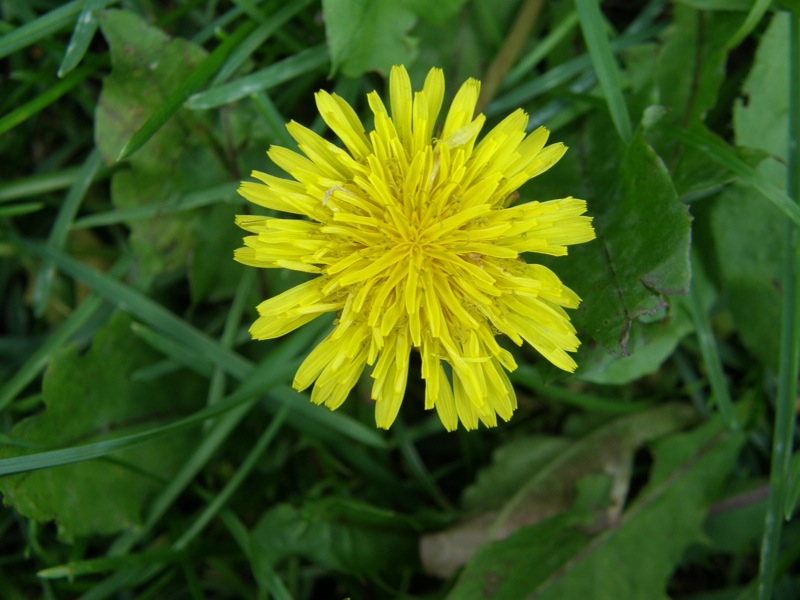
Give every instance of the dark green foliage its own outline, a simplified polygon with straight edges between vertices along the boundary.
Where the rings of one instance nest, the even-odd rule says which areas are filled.
[[[784,304],[796,302],[797,252],[786,241],[800,214],[786,176],[799,171],[791,94],[800,76],[791,58],[790,2],[695,0],[616,2],[548,1],[532,22],[518,23],[533,0],[282,0],[142,2],[42,0],[0,3],[0,291],[0,473],[4,511],[0,516],[0,598],[10,599],[226,598],[300,600],[353,598],[628,600],[758,598],[795,598],[800,538],[791,522],[778,539],[775,526],[800,498],[800,460],[793,452],[794,359],[800,340],[781,341]],[[244,234],[233,223],[234,215],[263,212],[234,193],[252,169],[281,174],[264,156],[270,145],[293,146],[282,125],[292,119],[334,140],[315,110],[313,92],[325,88],[346,97],[371,128],[366,92],[385,89],[388,69],[404,62],[417,89],[431,65],[445,68],[446,104],[466,77],[498,82],[497,93],[484,99],[487,129],[519,105],[571,149],[559,163],[519,191],[522,202],[573,196],[586,199],[598,238],[559,258],[530,255],[525,260],[548,264],[583,300],[572,316],[582,342],[575,375],[556,373],[528,348],[516,351],[519,411],[498,429],[448,434],[424,406],[416,355],[400,417],[390,432],[375,430],[368,373],[337,413],[313,405],[289,386],[298,364],[330,326],[323,319],[279,340],[254,343],[246,333],[260,301],[304,281],[307,274],[246,269],[231,259]]]

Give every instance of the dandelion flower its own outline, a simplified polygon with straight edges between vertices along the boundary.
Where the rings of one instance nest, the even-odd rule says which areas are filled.
[[[389,109],[375,91],[367,95],[375,126],[367,133],[353,108],[340,97],[321,90],[314,96],[322,118],[341,141],[341,148],[292,120],[286,127],[303,154],[280,147],[269,148],[268,157],[291,176],[290,180],[255,171],[251,175],[261,183],[243,182],[238,192],[249,201],[272,210],[301,216],[297,219],[256,216],[237,216],[237,225],[251,233],[234,255],[237,261],[254,267],[290,269],[314,274],[312,279],[261,303],[250,333],[255,340],[280,337],[325,313],[338,313],[332,332],[313,349],[297,371],[293,385],[300,392],[314,384],[311,400],[333,410],[340,406],[369,364],[377,427],[390,428],[405,396],[411,350],[420,352],[426,409],[436,409],[445,428],[496,426],[498,416],[509,421],[518,403],[506,372],[517,368],[512,354],[496,341],[502,334],[518,345],[527,342],[552,364],[571,373],[577,365],[567,352],[575,352],[580,344],[565,308],[577,308],[580,299],[549,268],[522,260],[524,253],[566,255],[568,245],[586,242],[595,237],[585,202],[571,197],[543,202],[533,201],[513,206],[518,187],[553,166],[567,150],[562,143],[547,145],[548,131],[541,127],[526,136],[528,115],[520,108],[477,141],[486,117],[474,114],[481,84],[475,79],[466,80],[457,93],[440,129],[436,125],[444,95],[444,79],[441,69],[431,69],[421,91],[413,93],[406,69],[393,67],[389,81]]]

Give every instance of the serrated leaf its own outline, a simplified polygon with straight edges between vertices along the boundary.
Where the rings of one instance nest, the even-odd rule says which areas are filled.
[[[628,339],[628,356],[620,356],[588,351],[579,358],[580,370],[577,375],[581,380],[608,385],[622,385],[636,380],[656,372],[666,360],[670,357],[681,340],[693,330],[692,322],[685,311],[675,309],[675,303],[670,299],[670,311],[665,317],[653,323],[633,322]]]
[[[605,117],[596,113],[586,124],[579,139],[572,149],[541,181],[533,180],[529,189],[538,191],[535,198],[557,197],[568,193],[585,198],[597,232],[597,241],[569,248],[569,257],[544,261],[584,300],[572,318],[582,335],[582,356],[576,362],[590,364],[596,359],[586,360],[588,353],[597,352],[627,355],[632,325],[637,321],[649,322],[667,317],[668,296],[687,292],[690,278],[689,250],[690,242],[690,219],[687,208],[679,201],[664,163],[645,140],[639,127],[627,149],[612,135],[612,126]],[[524,188],[523,197],[529,194]]]
[[[323,567],[359,576],[374,576],[389,571],[400,572],[417,566],[416,552],[417,534],[413,525],[407,518],[388,510],[378,508],[356,500],[336,497],[309,501],[298,509],[284,503],[273,508],[262,516],[251,535],[251,546],[253,569],[257,579],[265,584],[275,566],[288,557],[304,557]]]
[[[655,464],[648,484],[616,523],[600,534],[592,537],[564,515],[531,527],[525,527],[504,540],[485,546],[466,567],[448,600],[491,598],[495,600],[512,600],[531,597],[546,600],[573,598],[590,598],[601,600],[667,600],[666,587],[670,576],[686,548],[692,543],[704,541],[702,525],[706,512],[733,463],[744,440],[744,435],[721,435],[721,423],[717,419],[692,432],[671,437],[658,444],[655,450]],[[636,568],[620,568],[634,560]]]
[[[328,45],[330,50],[333,72],[341,71],[345,76],[356,77],[369,70],[377,70],[388,74],[392,65],[410,63],[416,54],[415,43],[407,34],[416,22],[415,13],[400,2],[392,0],[323,0],[322,4]]]
[[[95,140],[106,162],[113,163],[122,149],[149,118],[207,56],[203,49],[183,39],[171,39],[159,29],[149,26],[141,17],[124,11],[113,10],[102,13],[100,20],[102,31],[111,48],[112,73],[104,80],[95,120]],[[228,176],[204,139],[195,134],[203,129],[195,114],[182,108],[155,133],[143,147],[112,177],[111,188],[112,202],[119,209],[129,209],[154,204],[165,204],[188,193],[223,182]],[[131,243],[139,259],[143,278],[178,269],[186,264],[193,246],[190,226],[192,214],[168,214],[144,221],[130,220]]]
[[[64,349],[55,355],[45,375],[43,386],[43,399],[47,410],[17,424],[11,431],[12,437],[45,448],[66,446],[107,437],[124,428],[130,431],[142,430],[184,413],[196,397],[197,387],[183,372],[147,382],[131,381],[131,373],[156,361],[159,356],[136,339],[130,330],[130,317],[118,312],[96,335],[90,350],[81,356],[75,347]],[[6,502],[22,514],[36,521],[56,521],[61,539],[71,540],[78,536],[105,535],[140,525],[143,506],[147,499],[177,467],[192,443],[193,435],[182,433],[115,454],[114,460],[97,460],[15,475],[0,479],[0,486]],[[0,452],[0,458],[19,456],[30,450],[6,446]]]

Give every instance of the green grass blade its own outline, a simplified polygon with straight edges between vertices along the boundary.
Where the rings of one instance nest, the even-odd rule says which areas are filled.
[[[279,111],[270,98],[264,91],[259,93],[253,94],[252,98],[267,124],[272,131],[273,135],[280,145],[287,148],[292,149],[296,148],[296,142],[288,133],[285,126],[288,121]]]
[[[252,269],[247,269],[241,278],[228,312],[220,341],[225,347],[233,348],[237,332],[243,317],[246,303],[250,297],[256,278],[256,271]],[[213,370],[209,387],[207,404],[213,404],[219,401],[224,395],[226,378],[226,373],[218,367]]]
[[[784,277],[778,383],[775,405],[775,415],[767,511],[761,549],[758,592],[759,600],[771,600],[780,556],[780,543],[784,517],[789,508],[788,487],[795,427],[795,405],[798,389],[798,371],[800,367],[800,276],[800,232],[795,225],[789,224],[786,245],[786,260]],[[790,12],[790,34],[789,137],[787,189],[796,209],[800,199],[800,87],[800,12]]]
[[[0,412],[4,409],[44,370],[54,352],[62,347],[95,315],[102,305],[104,299],[93,293],[83,301],[26,361],[0,389]],[[118,278],[129,268],[132,261],[132,255],[125,255],[114,265],[109,274],[109,278]]]
[[[263,45],[272,34],[297,14],[311,4],[313,0],[297,0],[286,4],[265,20],[232,52],[213,80],[213,85],[220,84],[233,74],[250,55]]]
[[[186,104],[187,108],[199,110],[209,109],[228,104],[261,91],[267,90],[305,74],[321,68],[329,63],[329,59],[326,45],[322,44],[305,50],[261,70],[226,84],[215,87],[190,97]]]
[[[3,459],[0,459],[0,476],[9,475],[80,462],[101,457],[170,435],[188,428],[196,426],[205,421],[248,402],[255,401],[251,395],[233,394],[227,399],[214,406],[203,409],[189,416],[158,427],[108,440],[62,449]]]
[[[2,135],[48,107],[91,75],[94,71],[94,67],[86,66],[74,72],[64,80],[60,81],[32,100],[0,118],[0,135]]]
[[[81,0],[74,0],[37,18],[30,22],[17,28],[0,38],[0,58],[4,58],[17,51],[33,44],[68,26],[83,7]]]
[[[723,368],[718,351],[716,341],[701,302],[699,290],[697,285],[692,285],[686,303],[695,326],[698,342],[703,360],[710,383],[714,402],[718,408],[726,428],[730,431],[735,432],[741,430],[734,413],[733,405],[725,378]]]
[[[785,518],[788,520],[792,518],[800,501],[800,452],[795,452],[791,462],[789,482],[784,513]]]
[[[275,386],[267,392],[267,397],[275,407],[290,407],[294,413],[290,415],[290,421],[299,423],[298,427],[302,430],[304,422],[319,425],[331,431],[338,432],[348,438],[374,448],[386,448],[388,445],[385,439],[374,429],[368,427],[341,412],[335,412],[323,407],[317,406],[310,402],[308,394],[301,394],[284,384]]]
[[[151,347],[180,364],[203,376],[208,376],[214,367],[213,363],[201,354],[195,351],[194,347],[176,342],[173,338],[164,335],[152,329],[137,322],[132,322],[131,328],[135,335]]]
[[[83,0],[83,7],[77,20],[70,40],[58,71],[58,76],[63,77],[79,65],[91,42],[98,27],[96,12],[102,10],[109,4],[111,0]]]
[[[26,203],[22,203],[0,207],[0,218],[6,217],[5,218],[18,216],[28,214],[39,211],[45,207],[45,204],[40,202],[28,202]]]
[[[626,402],[579,392],[575,392],[556,386],[550,386],[545,383],[535,369],[531,365],[520,364],[517,370],[509,374],[512,382],[521,385],[534,392],[550,399],[591,412],[613,415],[620,415],[638,412],[653,407],[655,403],[648,401]]]
[[[752,6],[745,20],[727,43],[727,48],[732,49],[739,45],[756,27],[772,3],[772,0],[757,0]]]
[[[511,87],[530,74],[533,69],[559,44],[565,39],[578,24],[578,14],[573,10],[569,15],[559,22],[557,26],[543,39],[535,45],[531,51],[516,64],[509,72],[502,86],[505,89]]]
[[[80,167],[73,167],[62,170],[35,175],[15,181],[0,184],[0,203],[16,200],[23,198],[40,195],[66,188],[73,184],[80,171]]]
[[[251,472],[282,427],[288,412],[288,408],[282,408],[271,421],[269,426],[260,437],[239,467],[234,475],[190,527],[172,546],[174,550],[179,551],[187,547],[205,528],[211,520],[225,505]]]
[[[24,248],[50,261],[60,270],[70,276],[80,280],[92,289],[98,294],[143,322],[185,344],[193,347],[204,357],[240,379],[245,377],[252,369],[252,363],[211,338],[185,321],[179,318],[159,304],[140,292],[84,264],[53,248],[44,247],[27,242],[21,242]]]
[[[141,127],[131,138],[121,150],[117,161],[123,160],[139,149],[183,106],[184,102],[216,73],[230,54],[252,30],[255,24],[249,20],[237,29],[234,33],[218,46],[164,102],[161,106]]]
[[[178,213],[222,202],[239,202],[239,197],[235,194],[239,183],[226,183],[189,193],[173,201],[169,200],[163,203],[158,203],[126,209],[115,209],[76,219],[72,225],[72,229],[81,229],[99,227],[139,220],[148,219],[162,215]]]
[[[40,570],[36,575],[41,578],[48,579],[71,579],[80,576],[99,574],[135,566],[170,563],[179,559],[184,554],[173,550],[156,550],[149,552],[145,552],[124,557],[112,556],[72,562]]]
[[[625,143],[629,143],[632,137],[633,129],[622,89],[622,79],[619,68],[616,62],[607,33],[606,22],[601,12],[599,0],[575,0],[575,4],[590,58],[605,96],[612,119],[619,135]]]
[[[560,64],[528,82],[509,90],[492,101],[484,112],[488,116],[498,115],[514,109],[538,96],[551,91],[568,82],[590,68],[592,63],[588,55],[584,54]],[[634,33],[619,38],[612,43],[611,47],[614,52],[619,52],[653,38],[661,30],[660,26],[638,30]]]
[[[50,233],[47,244],[51,248],[61,250],[65,245],[70,227],[89,188],[95,179],[103,164],[100,152],[95,149],[89,155],[82,166],[61,205],[57,216]],[[55,278],[55,270],[52,264],[45,262],[37,276],[33,296],[33,308],[36,315],[41,317],[47,308],[53,283]]]
[[[757,170],[738,157],[726,143],[710,132],[699,130],[690,130],[668,129],[667,133],[703,152],[711,158],[738,176],[740,181],[744,184],[755,189],[771,202],[795,224],[800,226],[800,207],[785,193],[759,174]]]

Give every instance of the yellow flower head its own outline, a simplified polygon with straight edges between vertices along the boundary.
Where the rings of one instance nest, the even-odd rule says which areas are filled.
[[[481,83],[468,79],[457,93],[440,130],[435,128],[445,92],[442,70],[431,69],[421,91],[413,93],[405,68],[393,67],[390,77],[390,111],[375,91],[367,96],[374,118],[374,130],[367,133],[354,110],[342,98],[320,90],[315,101],[324,121],[343,143],[343,149],[293,121],[286,127],[304,155],[279,147],[269,148],[268,157],[293,178],[287,180],[256,171],[251,175],[263,183],[243,182],[238,192],[253,203],[278,211],[302,216],[301,220],[241,215],[236,223],[251,234],[234,256],[239,262],[256,267],[293,269],[317,275],[313,279],[261,303],[250,332],[255,340],[279,337],[327,312],[339,313],[334,329],[308,356],[295,375],[294,387],[301,391],[314,384],[311,400],[336,410],[344,401],[367,365],[371,365],[377,426],[389,429],[404,398],[411,348],[420,352],[426,409],[436,408],[446,429],[455,430],[460,420],[467,429],[497,425],[497,415],[508,421],[518,404],[506,372],[517,368],[512,355],[495,341],[500,332],[519,345],[526,341],[557,367],[572,372],[577,365],[567,353],[577,351],[579,340],[564,308],[577,308],[580,298],[544,266],[523,262],[522,252],[565,255],[567,245],[587,242],[595,237],[585,202],[571,197],[544,202],[533,201],[511,207],[519,187],[557,162],[567,149],[562,143],[547,145],[548,131],[541,127],[526,136],[527,116],[521,108],[507,117],[476,144],[486,117],[474,115]]]

